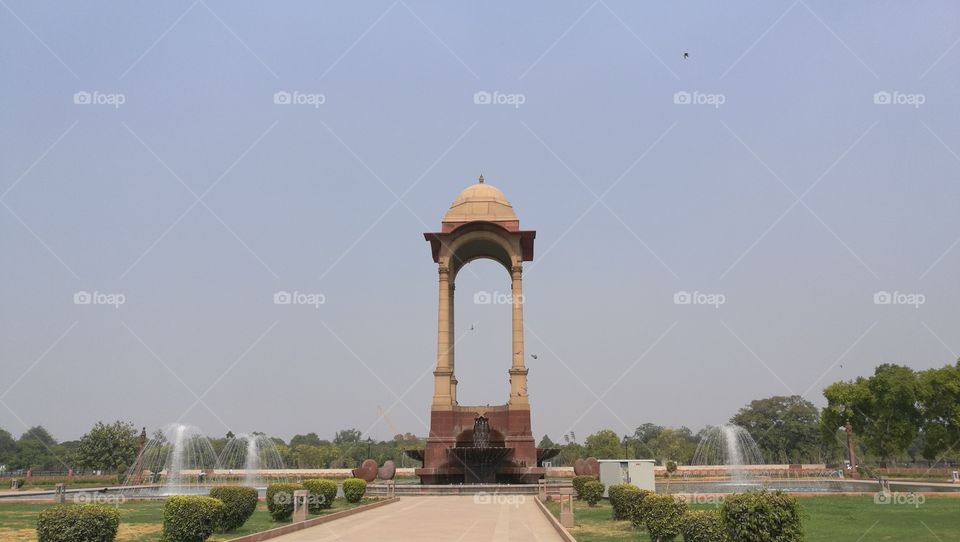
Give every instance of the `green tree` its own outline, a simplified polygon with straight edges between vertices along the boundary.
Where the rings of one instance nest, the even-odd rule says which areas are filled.
[[[66,468],[58,453],[60,451],[56,441],[43,426],[35,426],[28,429],[17,441],[17,456],[15,462],[15,468],[46,470],[61,470]]]
[[[350,428],[352,429],[345,429],[337,431],[333,442],[338,445],[353,444],[361,442],[362,435],[359,430]]]
[[[695,438],[687,427],[682,427],[679,429],[663,428],[653,438],[648,441],[647,446],[655,458],[663,464],[670,460],[682,464],[687,464],[691,461],[696,449],[696,443]]]
[[[960,359],[956,365],[923,371],[919,375],[919,383],[921,396],[923,437],[921,443],[923,458],[936,459],[941,455],[950,451],[952,446],[960,440]]]
[[[538,445],[539,448],[558,448],[557,444],[550,439],[548,435],[544,435]]]
[[[842,381],[831,384],[824,389],[823,393],[828,403],[821,412],[821,438],[824,443],[835,443],[841,440],[834,449],[841,450],[846,454],[846,445],[842,440],[837,438],[839,431],[845,431],[848,424],[855,434],[866,424],[867,417],[866,412],[870,408],[871,392],[867,385],[867,379],[860,377],[852,381]],[[853,436],[844,434],[843,438],[853,440]]]
[[[16,458],[17,448],[16,442],[10,433],[0,428],[0,466],[4,466],[11,467]]]
[[[623,457],[623,446],[621,442],[621,438],[613,431],[608,429],[604,429],[588,436],[585,441],[585,450],[587,455],[601,459],[614,459]]]
[[[874,374],[867,382],[867,386],[871,393],[871,398],[867,412],[868,419],[860,432],[867,447],[885,462],[894,456],[905,452],[920,430],[921,418],[918,406],[920,398],[920,385],[915,372],[908,367],[891,364],[884,364],[877,367]]]
[[[737,414],[731,418],[730,422],[743,427],[752,435],[768,463],[794,463],[813,462],[819,458],[820,438],[820,415],[815,405],[798,395],[791,396],[777,396],[756,400],[739,410]]]
[[[321,441],[317,434],[313,432],[311,432],[304,435],[299,434],[292,437],[289,444],[292,449],[299,445],[321,446]]]
[[[76,458],[79,466],[89,469],[107,472],[123,472],[135,461],[139,446],[139,438],[137,428],[131,423],[118,420],[109,425],[99,421],[80,440],[76,453]]]

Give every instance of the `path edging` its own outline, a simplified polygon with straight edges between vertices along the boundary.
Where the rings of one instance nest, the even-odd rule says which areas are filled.
[[[560,536],[567,542],[576,542],[575,538],[567,530],[552,513],[538,497],[534,499],[537,505]]]
[[[376,508],[399,501],[399,497],[393,497],[353,508],[310,519],[305,521],[292,524],[242,536],[237,538],[230,539],[226,542],[259,542],[295,532],[356,514],[367,510]]]

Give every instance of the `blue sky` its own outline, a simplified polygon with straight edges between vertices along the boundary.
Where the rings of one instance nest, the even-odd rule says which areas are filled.
[[[960,147],[959,6],[950,2],[574,2],[447,4],[414,1],[258,3],[214,1],[71,4],[4,0],[0,6],[0,203],[0,361],[0,426],[16,434],[41,423],[62,439],[77,438],[96,421],[122,418],[153,428],[180,419],[213,434],[257,430],[280,436],[355,427],[380,439],[394,432],[376,413],[381,405],[399,431],[426,433],[436,344],[436,270],[421,232],[437,230],[446,207],[481,173],[511,199],[525,229],[538,230],[536,259],[525,267],[527,346],[534,433],[558,439],[571,430],[582,436],[605,426],[624,433],[645,422],[698,427],[723,422],[752,399],[796,392],[822,405],[822,386],[869,372],[879,363],[896,362],[922,368],[952,363],[958,353]],[[508,392],[510,307],[472,303],[475,292],[508,292],[508,275],[491,262],[476,262],[458,283],[458,375],[463,403],[502,403]],[[320,305],[275,305],[278,290],[319,296]],[[90,304],[74,303],[77,292],[101,293]],[[303,103],[274,103],[277,91]]]

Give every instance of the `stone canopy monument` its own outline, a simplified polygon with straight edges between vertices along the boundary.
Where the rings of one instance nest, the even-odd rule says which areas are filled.
[[[485,483],[534,483],[546,473],[541,462],[559,451],[537,449],[531,430],[530,406],[527,391],[528,370],[525,366],[522,282],[522,262],[533,260],[535,231],[520,231],[519,220],[511,205],[500,190],[486,183],[481,175],[479,181],[461,192],[442,219],[441,231],[423,234],[431,246],[433,260],[438,264],[439,283],[437,360],[431,409],[431,426],[425,450],[412,450],[407,454],[423,463],[415,472],[424,484]],[[509,401],[501,406],[462,406],[457,400],[457,379],[455,375],[454,326],[454,288],[457,275],[466,264],[478,258],[487,258],[500,263],[512,277],[512,361],[509,372]]]

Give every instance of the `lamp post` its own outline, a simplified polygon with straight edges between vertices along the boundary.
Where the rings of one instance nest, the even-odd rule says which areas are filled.
[[[624,453],[624,457],[625,459],[629,459],[628,454],[628,436],[624,434],[623,441]]]
[[[372,442],[373,442],[371,437],[368,437],[367,441],[368,449],[367,458],[371,458],[371,448]]]

